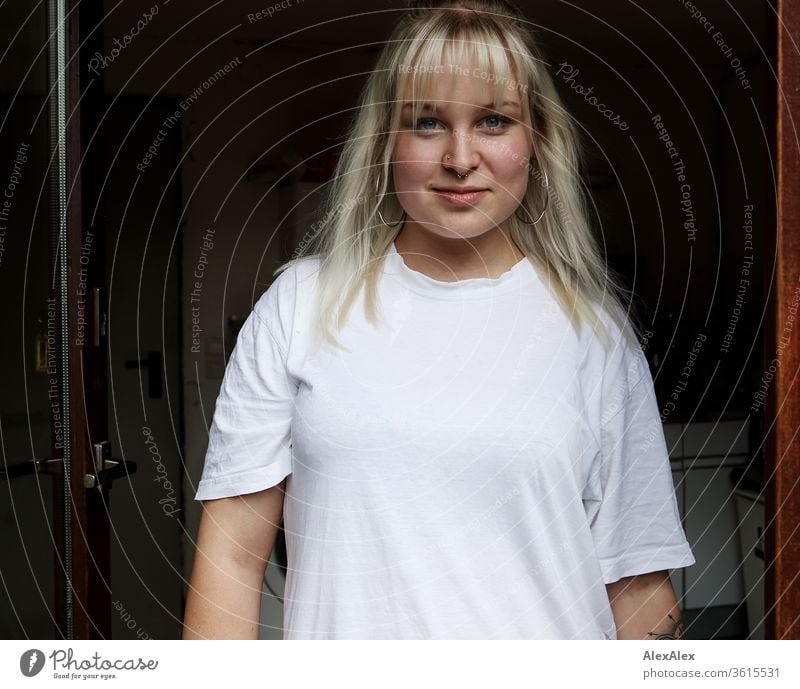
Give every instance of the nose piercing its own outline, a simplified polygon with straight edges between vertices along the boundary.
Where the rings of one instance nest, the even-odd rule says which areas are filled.
[[[457,172],[456,173],[459,179],[465,179],[470,173],[471,175],[471,171],[467,171],[467,172],[463,174],[463,175]],[[451,156],[448,154],[446,157],[446,161],[447,159],[448,161]]]

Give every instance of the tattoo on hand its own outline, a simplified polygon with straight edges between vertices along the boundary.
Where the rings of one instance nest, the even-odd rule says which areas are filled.
[[[671,627],[669,631],[660,633],[648,632],[648,636],[654,636],[656,640],[676,640],[684,638],[685,626],[681,620],[675,620],[670,613],[668,616],[671,621]]]

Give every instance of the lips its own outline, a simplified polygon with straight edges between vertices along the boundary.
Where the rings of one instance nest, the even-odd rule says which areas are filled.
[[[489,190],[475,187],[463,187],[457,188],[451,187],[449,188],[433,188],[434,193],[448,203],[453,205],[466,206],[473,205]]]

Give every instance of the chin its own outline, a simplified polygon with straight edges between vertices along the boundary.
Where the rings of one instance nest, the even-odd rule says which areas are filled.
[[[474,211],[468,214],[466,213],[453,213],[438,217],[431,221],[438,226],[451,228],[459,233],[472,235],[481,234],[493,228],[499,223],[492,217],[486,217],[483,213],[479,214]]]

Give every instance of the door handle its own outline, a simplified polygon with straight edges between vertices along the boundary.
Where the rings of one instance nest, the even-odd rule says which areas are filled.
[[[44,474],[57,475],[62,473],[62,458],[39,458],[9,465],[4,468],[0,468],[0,481],[6,481],[23,476],[38,474]]]
[[[136,360],[129,360],[125,362],[126,369],[139,369],[146,368],[148,373],[148,396],[151,398],[162,398],[162,381],[161,377],[162,363],[162,355],[160,351],[149,351],[146,359]]]
[[[95,488],[101,490],[110,488],[113,481],[136,472],[137,467],[135,462],[124,460],[118,460],[110,457],[111,445],[109,440],[94,444],[93,451],[93,471],[84,475],[83,483],[86,489]],[[63,458],[41,458],[9,465],[5,468],[0,470],[0,481],[6,481],[28,475],[39,474],[59,475],[63,473]]]

